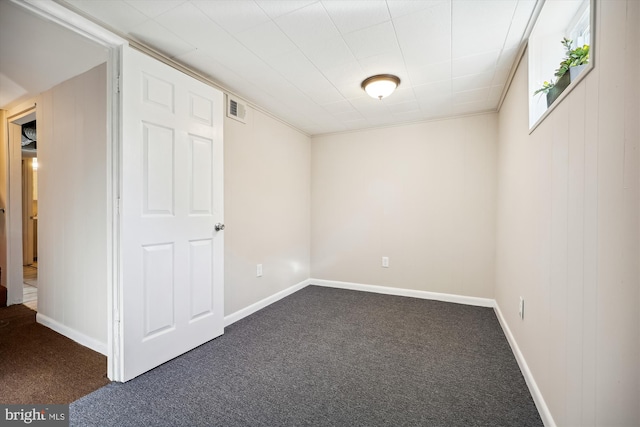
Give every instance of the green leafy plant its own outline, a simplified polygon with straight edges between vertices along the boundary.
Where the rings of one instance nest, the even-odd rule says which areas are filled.
[[[561,43],[565,48],[566,54],[565,59],[560,63],[560,67],[555,71],[554,75],[559,78],[568,72],[571,67],[587,64],[589,60],[589,45],[586,45],[572,49],[573,41],[564,37]]]
[[[534,92],[534,95],[538,95],[536,94],[541,93],[547,94],[555,85],[555,82],[552,80],[551,82],[548,81],[544,81],[542,87],[538,89]]]
[[[554,88],[557,81],[567,73],[571,67],[583,65],[589,63],[589,45],[583,45],[583,46],[572,49],[573,41],[565,37],[561,42],[565,49],[565,57],[560,64],[559,68],[555,70],[554,76],[558,78],[554,82],[553,80],[544,82],[541,88],[537,89],[534,93],[534,95],[541,93],[547,94],[550,90]]]

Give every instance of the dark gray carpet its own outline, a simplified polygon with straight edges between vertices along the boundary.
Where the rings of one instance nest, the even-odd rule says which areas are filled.
[[[226,328],[224,335],[125,384],[112,383],[73,403],[70,409],[71,425],[84,426],[489,426],[539,426],[543,425],[514,357],[492,309],[417,299],[310,286]]]

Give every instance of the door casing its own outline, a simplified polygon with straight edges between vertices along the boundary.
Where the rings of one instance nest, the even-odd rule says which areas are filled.
[[[7,204],[5,214],[5,223],[7,239],[7,263],[6,267],[8,297],[7,301],[9,305],[23,303],[23,246],[22,223],[22,184],[21,147],[20,142],[21,136],[21,125],[35,119],[36,106],[31,102],[13,109],[7,118],[8,142],[7,160],[8,164],[7,195]]]

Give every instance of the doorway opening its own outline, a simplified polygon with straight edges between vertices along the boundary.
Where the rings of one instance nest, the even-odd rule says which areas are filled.
[[[8,247],[8,264],[23,267],[8,269],[7,287],[9,304],[22,303],[27,302],[35,312],[37,305],[37,243],[33,240],[37,238],[37,205],[34,210],[37,198],[37,178],[35,178],[36,188],[34,195],[34,177],[33,164],[37,154],[36,127],[36,112],[34,106],[9,118],[8,123],[8,162],[9,200],[16,201],[7,206],[7,214],[10,219],[6,224],[8,235],[16,236]]]
[[[21,139],[22,199],[23,257],[23,304],[37,312],[38,282],[38,187],[37,170],[38,166],[37,159],[37,133],[36,120],[21,125]]]
[[[106,85],[102,68],[75,77],[41,94],[28,110],[12,114],[8,119],[8,166],[10,194],[8,232],[12,237],[8,248],[11,277],[7,284],[15,297],[14,304],[0,310],[1,336],[6,355],[3,380],[8,390],[4,399],[11,404],[35,399],[47,403],[68,403],[108,383],[106,356],[83,345],[74,333],[79,330],[60,322],[56,309],[87,323],[105,324],[94,314],[102,301],[98,295],[84,296],[75,284],[74,260],[93,266],[96,241],[87,239],[90,235],[78,220],[86,207],[80,202],[88,197],[82,190],[88,187],[71,187],[65,179],[68,173],[89,179],[103,179],[101,169],[93,175],[83,173],[86,162],[72,155],[79,145],[68,146],[77,129],[76,124],[103,117],[100,107],[98,113],[88,108],[75,108],[75,103],[67,101],[67,106],[46,101],[59,96],[65,99],[83,99],[85,94],[102,93]],[[85,151],[93,153],[103,147],[105,139],[96,134],[96,145]],[[58,133],[64,125],[73,130],[65,134]],[[84,251],[73,250],[72,242],[81,245]],[[61,265],[66,268],[62,272],[55,268]],[[54,119],[51,115],[59,112],[61,116]],[[69,366],[68,359],[78,362]],[[92,307],[92,311],[84,311],[85,307]],[[85,91],[77,90],[79,84]]]

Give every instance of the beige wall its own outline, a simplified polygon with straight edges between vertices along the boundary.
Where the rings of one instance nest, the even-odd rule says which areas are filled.
[[[37,102],[39,181],[39,254],[38,313],[72,333],[80,333],[94,343],[96,348],[106,351],[107,339],[107,178],[106,65],[104,64],[69,80],[41,94]]]
[[[246,124],[225,118],[225,270],[225,315],[229,315],[252,304],[309,278],[310,164],[310,141],[309,137],[259,111],[249,108]],[[256,266],[263,263],[263,277],[256,277]]]
[[[312,141],[312,213],[311,230],[312,278],[488,298],[493,298],[495,239],[495,214],[497,114],[485,114],[476,116],[364,131],[314,137]],[[382,256],[390,257],[390,268],[381,268]]]
[[[528,132],[527,58],[523,58],[499,116],[496,300],[520,348],[556,424],[562,426],[640,426],[639,395],[640,355],[639,351],[638,194],[639,93],[640,73],[638,58],[640,1],[598,1],[596,36],[596,67],[545,120],[532,134]],[[521,295],[526,299],[525,320],[518,318],[518,300]]]

